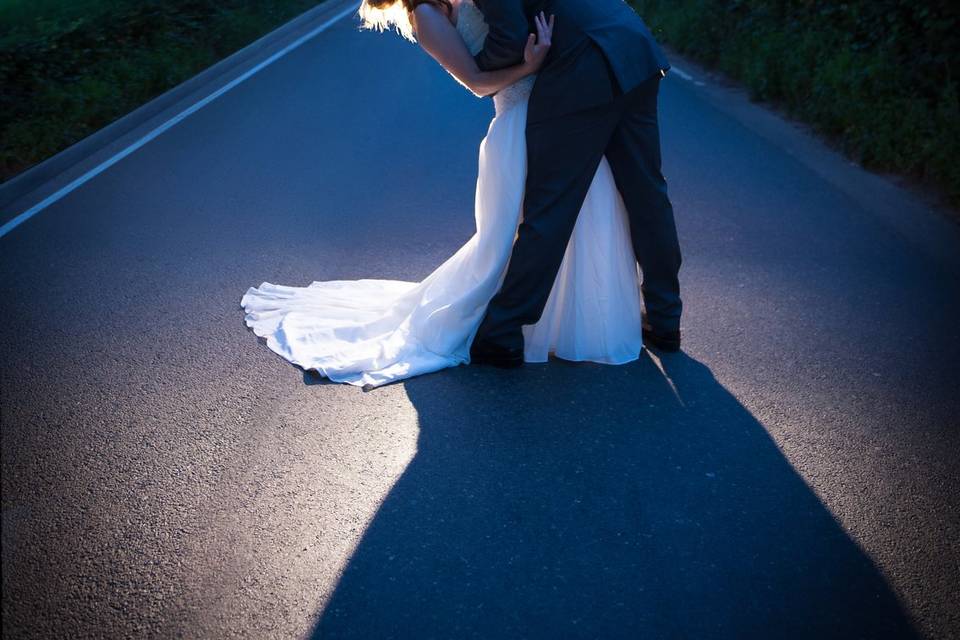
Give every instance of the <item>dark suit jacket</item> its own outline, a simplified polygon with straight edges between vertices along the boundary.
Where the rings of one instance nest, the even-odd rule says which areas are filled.
[[[670,68],[668,61],[641,18],[622,0],[473,0],[485,17],[489,30],[484,47],[475,57],[480,70],[498,69],[520,63],[527,36],[534,31],[533,16],[541,10],[556,17],[552,47],[535,83],[530,99],[528,120],[535,121],[609,102],[613,99],[612,75],[622,91],[627,92],[652,76]]]

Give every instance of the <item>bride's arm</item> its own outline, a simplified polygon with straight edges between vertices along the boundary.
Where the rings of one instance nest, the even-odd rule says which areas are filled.
[[[418,42],[429,54],[463,85],[477,96],[487,96],[495,93],[539,69],[549,48],[553,25],[553,17],[546,23],[545,18],[536,17],[538,35],[530,34],[524,52],[523,63],[492,71],[481,71],[457,30],[442,11],[431,3],[421,3],[415,8],[413,17]]]

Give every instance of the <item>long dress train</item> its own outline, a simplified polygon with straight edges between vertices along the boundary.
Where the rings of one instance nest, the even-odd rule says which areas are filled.
[[[314,370],[333,381],[371,387],[469,362],[469,348],[488,304],[505,275],[522,210],[526,166],[525,129],[528,99],[534,78],[528,77],[494,96],[496,113],[481,144],[475,199],[476,233],[452,256],[420,283],[377,279],[316,281],[305,287],[265,283],[248,289],[241,299],[246,324],[277,354],[307,370]],[[626,212],[606,159],[602,160],[588,192],[543,313],[538,323],[523,327],[526,362],[545,362],[551,352],[562,359],[617,364],[637,359],[642,348],[640,280],[630,238]],[[457,28],[471,52],[478,51],[487,32],[482,15],[469,0],[461,2]]]

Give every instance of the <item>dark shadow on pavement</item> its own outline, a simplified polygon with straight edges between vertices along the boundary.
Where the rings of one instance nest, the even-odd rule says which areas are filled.
[[[463,367],[406,381],[406,390],[419,415],[418,451],[371,521],[313,632],[313,638],[595,637],[600,638],[918,638],[886,580],[787,461],[762,426],[715,378],[706,366],[681,353],[664,357],[662,371],[646,352],[638,362],[618,367],[554,362],[506,372],[480,367]]]

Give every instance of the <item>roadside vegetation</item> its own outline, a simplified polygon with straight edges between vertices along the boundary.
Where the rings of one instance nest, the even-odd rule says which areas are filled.
[[[319,3],[315,0],[0,0],[0,183],[92,133]]]
[[[955,208],[960,204],[960,4],[953,0],[848,0],[839,3],[832,0],[631,0],[658,38],[686,55],[746,84],[755,99],[770,101],[839,143],[845,152],[869,168],[911,176],[939,188]]]
[[[848,154],[869,168],[912,176],[941,189],[954,207],[960,204],[960,4],[950,0],[850,0],[840,3],[829,0],[631,0],[657,36],[675,49],[746,84],[755,99],[773,102],[839,143]],[[314,0],[0,0],[0,181],[4,181],[92,133],[317,4]]]

